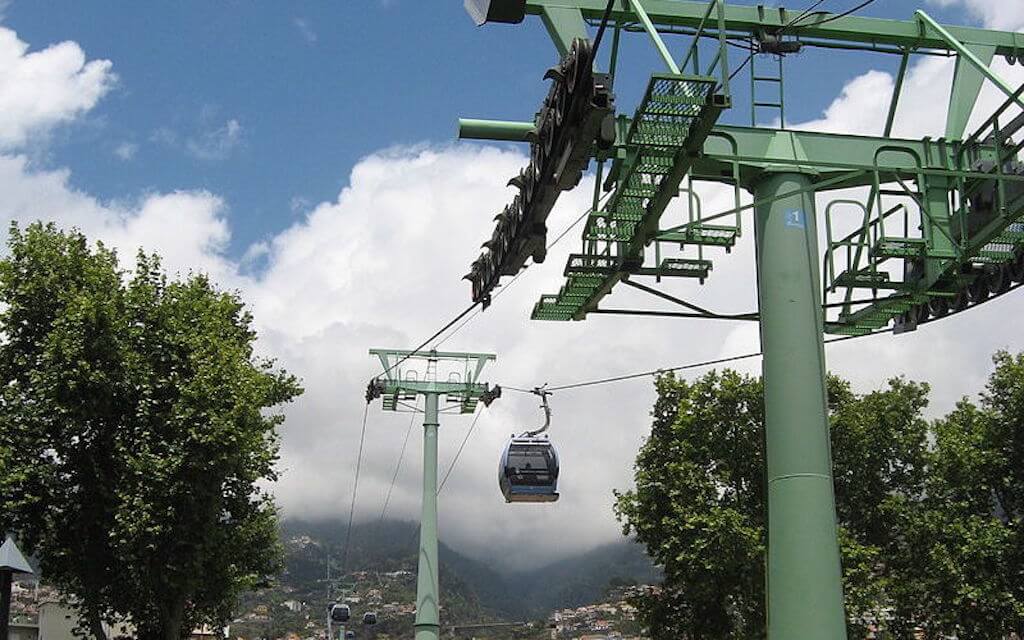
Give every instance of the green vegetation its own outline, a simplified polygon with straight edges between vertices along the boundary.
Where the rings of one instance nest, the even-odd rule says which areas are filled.
[[[896,378],[883,389],[863,395],[855,394],[847,383],[832,376],[828,381],[832,447],[850,636],[865,637],[869,624],[877,627],[878,638],[910,638],[919,626],[927,637],[1002,638],[1024,626],[1024,583],[1019,579],[1024,560],[1024,432],[1024,355],[996,354],[996,367],[978,405],[964,399],[950,415],[931,423],[923,418],[929,386]],[[640,599],[641,616],[655,638],[733,639],[764,638],[765,475],[763,437],[764,415],[760,380],[725,370],[689,383],[669,375],[658,378],[652,432],[636,459],[636,489],[617,495],[616,511],[627,533],[634,532],[666,573],[663,588]]]
[[[276,478],[277,428],[283,418],[266,410],[294,399],[301,391],[294,378],[253,354],[253,321],[236,295],[218,291],[203,275],[168,282],[156,257],[139,254],[133,273],[122,271],[114,252],[101,245],[90,247],[84,235],[34,223],[23,231],[12,226],[7,257],[0,264],[0,324],[4,337],[0,352],[0,526],[17,531],[21,542],[36,556],[47,581],[72,598],[91,636],[103,639],[101,620],[131,619],[141,637],[175,640],[200,623],[220,624],[229,618],[239,593],[256,585],[281,567],[276,511],[271,499],[255,483]]]

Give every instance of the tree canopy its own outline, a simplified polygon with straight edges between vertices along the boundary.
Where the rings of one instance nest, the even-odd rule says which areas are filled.
[[[259,484],[276,478],[279,414],[268,411],[302,393],[295,378],[254,353],[253,321],[237,294],[219,291],[203,274],[169,282],[157,257],[140,253],[130,274],[120,267],[115,253],[101,244],[91,246],[83,235],[36,223],[23,230],[11,226],[8,256],[0,262],[0,491],[0,519],[39,560],[44,578],[59,588],[80,611],[88,633],[102,639],[101,620],[130,620],[141,637],[176,640],[201,623],[221,624],[228,618],[237,595],[280,569],[281,557],[275,505]]]
[[[1003,637],[1024,625],[1024,470],[1024,355],[996,354],[995,369],[978,404],[964,398],[950,415],[936,421],[924,419],[929,386],[895,377],[882,389],[859,395],[843,380],[830,376],[828,384],[834,479],[850,638],[865,637],[869,625],[876,626],[877,637],[910,638],[918,628],[928,637]],[[636,458],[635,489],[617,494],[616,512],[627,534],[634,533],[666,574],[661,590],[641,602],[641,614],[655,638],[728,639],[765,637],[764,585],[765,581],[764,415],[761,380],[724,370],[690,382],[668,375],[658,378],[651,433]]]

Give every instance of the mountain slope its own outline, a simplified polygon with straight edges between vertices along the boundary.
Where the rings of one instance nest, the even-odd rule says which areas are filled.
[[[578,606],[600,600],[612,579],[650,583],[659,580],[659,574],[639,545],[624,540],[587,551],[534,570],[512,573],[501,573],[484,563],[460,554],[443,543],[439,544],[440,576],[443,602],[453,620],[475,620],[489,618],[519,619],[543,617],[555,609]],[[330,556],[332,576],[342,575],[345,527],[341,521],[310,522],[289,520],[282,523],[282,538],[287,542],[286,572],[281,581],[312,598],[325,598],[326,561]],[[416,570],[418,551],[417,526],[412,522],[384,521],[354,526],[344,573],[363,571],[378,573]]]

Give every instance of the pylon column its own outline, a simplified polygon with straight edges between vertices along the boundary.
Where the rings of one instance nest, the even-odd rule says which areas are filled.
[[[439,640],[439,600],[437,505],[437,444],[439,422],[438,413],[439,394],[435,393],[424,393],[425,403],[423,466],[423,489],[417,581],[417,607],[415,621],[415,640]]]
[[[846,640],[844,604],[836,521],[825,382],[823,321],[814,198],[813,191],[782,198],[778,196],[811,187],[810,177],[797,173],[767,173],[754,187],[754,200],[773,199],[756,208],[757,268],[765,402],[768,526],[767,593],[768,640]]]

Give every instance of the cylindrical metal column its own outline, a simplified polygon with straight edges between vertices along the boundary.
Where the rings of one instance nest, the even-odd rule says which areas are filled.
[[[765,401],[768,523],[767,607],[769,640],[846,640],[845,619],[827,416],[820,277],[818,262],[814,194],[810,191],[760,205],[756,210],[757,267]],[[767,174],[754,188],[755,201],[810,187],[809,177],[795,173]]]
[[[435,393],[426,393],[425,398],[424,441],[423,460],[423,490],[417,582],[417,608],[415,622],[415,640],[438,640],[439,634],[438,532],[437,527],[437,493],[438,409],[439,395]]]

